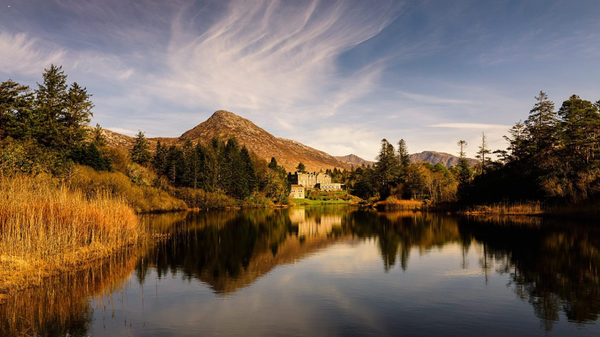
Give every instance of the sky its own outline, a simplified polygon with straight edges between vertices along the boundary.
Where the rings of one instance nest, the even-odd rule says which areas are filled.
[[[140,129],[148,136],[176,137],[210,117],[215,110],[227,110],[248,119],[278,137],[292,139],[334,155],[355,154],[374,161],[383,138],[394,144],[404,138],[411,153],[429,150],[458,154],[458,140],[467,140],[467,155],[474,157],[484,131],[490,149],[506,149],[506,131],[518,121],[526,119],[540,90],[547,92],[557,107],[573,93],[592,101],[600,100],[600,0],[553,1],[549,0],[509,1],[451,0],[427,1],[355,0],[273,1],[247,0],[233,1],[19,0],[0,0],[0,81],[11,79],[34,88],[49,64],[62,65],[69,80],[88,88],[95,106],[92,124],[133,136]]]

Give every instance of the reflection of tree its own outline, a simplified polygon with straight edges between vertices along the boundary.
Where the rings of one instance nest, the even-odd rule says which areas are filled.
[[[185,221],[180,222],[172,228],[170,237],[151,249],[147,257],[138,264],[137,274],[143,276],[139,279],[142,283],[149,264],[155,265],[159,278],[171,271],[179,270],[188,278],[210,279],[231,278],[236,278],[247,268],[250,262],[257,252],[269,251],[276,255],[279,243],[286,239],[291,227],[289,220],[285,213],[272,210],[251,210],[253,211],[196,213],[189,214]]]
[[[473,243],[481,252],[480,267],[486,276],[495,272],[509,275],[511,286],[519,297],[530,303],[548,331],[563,311],[570,321],[582,323],[597,320],[600,312],[600,284],[597,268],[600,258],[598,252],[599,243],[597,231],[586,227],[549,225],[536,218],[531,221],[524,218],[513,221],[509,218],[475,221],[439,214],[405,213],[379,213],[371,211],[349,211],[345,208],[309,207],[301,210],[258,210],[194,213],[169,228],[170,236],[153,248],[137,267],[138,277],[143,280],[147,267],[156,265],[159,275],[180,270],[186,277],[199,279],[207,283],[219,293],[228,293],[252,283],[277,265],[291,263],[315,250],[343,238],[376,239],[386,273],[397,264],[403,269],[407,269],[411,252],[415,249],[421,253],[452,243],[461,243],[463,259],[462,267],[467,268],[467,256]],[[341,226],[333,226],[326,236],[299,236],[299,223],[322,224],[323,219],[341,220]]]
[[[96,296],[100,298],[104,295],[122,287],[124,282],[131,273],[138,257],[135,253],[122,253],[106,261],[90,265],[89,269],[73,274],[67,274],[48,280],[43,287],[29,289],[7,299],[0,307],[0,336],[16,336],[20,335],[43,336],[83,336],[87,335],[92,322],[92,315],[93,311],[88,300],[89,296]]]
[[[379,213],[367,211],[358,211],[350,213],[343,224],[342,229],[348,234],[362,238],[377,238],[384,265],[384,271],[389,271],[395,264],[398,256],[400,260],[400,265],[403,270],[407,269],[411,249],[416,246],[422,252],[435,247],[441,247],[447,243],[460,241],[456,218],[440,215],[409,212],[389,213]]]
[[[510,274],[510,284],[518,296],[532,305],[535,313],[542,321],[547,330],[551,330],[553,323],[559,319],[559,314],[562,310],[569,321],[580,323],[596,321],[600,312],[600,282],[598,268],[600,262],[598,229],[573,225],[566,227],[550,223],[543,224],[543,226],[526,226],[507,223],[500,225],[487,224],[473,221],[465,221],[460,224],[461,232],[467,232],[486,246],[485,258],[495,260],[498,266],[496,272]]]

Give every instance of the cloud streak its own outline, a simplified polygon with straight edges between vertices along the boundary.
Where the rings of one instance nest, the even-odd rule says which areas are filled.
[[[397,10],[393,2],[380,2],[377,7],[363,3],[358,7],[346,1],[332,2],[327,1],[295,2],[263,1],[233,1],[211,27],[200,35],[188,29],[193,25],[187,12],[180,13],[173,22],[171,39],[166,57],[166,63],[169,70],[167,76],[158,80],[153,90],[162,95],[192,107],[222,108],[256,114],[275,111],[284,113],[301,111],[305,114],[333,114],[348,101],[371,91],[382,67],[368,65],[350,74],[341,74],[337,62],[340,55],[377,34],[392,21]]]
[[[40,73],[40,70],[45,68],[54,63],[60,64],[64,59],[66,53],[63,49],[44,46],[39,40],[24,33],[14,34],[0,31],[0,61],[1,67],[0,72],[5,72],[9,75],[20,74],[32,75]]]

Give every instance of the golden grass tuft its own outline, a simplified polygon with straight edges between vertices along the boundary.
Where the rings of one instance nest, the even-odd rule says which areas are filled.
[[[424,206],[423,200],[405,200],[399,199],[394,196],[390,196],[384,201],[378,201],[375,205],[378,210],[396,211],[417,210],[421,210]]]
[[[137,242],[142,230],[134,211],[122,200],[101,192],[89,198],[82,192],[78,190],[73,191],[49,177],[18,177],[0,178],[0,294],[14,291],[30,286],[40,284],[44,278],[66,271],[75,271],[91,261],[106,257],[123,247]]]
[[[491,214],[500,215],[539,215],[544,213],[544,211],[541,202],[522,202],[520,203],[498,203],[490,205],[478,205],[470,207],[466,210],[460,213],[470,215],[487,215]]]

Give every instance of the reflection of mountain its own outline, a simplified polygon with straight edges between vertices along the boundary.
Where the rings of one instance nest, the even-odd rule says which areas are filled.
[[[144,275],[148,267],[147,261],[155,261],[159,275],[167,274],[171,270],[179,268],[189,278],[196,278],[208,284],[218,293],[230,293],[248,285],[277,266],[293,263],[335,242],[335,238],[327,235],[311,236],[299,234],[299,229],[292,222],[288,210],[252,210],[254,211],[193,213],[180,224],[172,235],[150,252],[152,256],[144,260],[147,264],[138,266],[138,275]],[[310,219],[302,223],[315,223],[325,219],[326,227],[330,228],[337,219],[338,223],[341,216],[314,214]],[[308,211],[304,216],[312,213]]]
[[[475,221],[440,214],[402,213],[380,213],[369,211],[350,211],[345,208],[306,208],[285,210],[259,210],[232,212],[191,213],[186,220],[172,227],[170,237],[151,250],[143,265],[138,265],[138,276],[143,280],[144,271],[150,266],[147,261],[155,261],[159,275],[164,275],[178,269],[187,277],[200,280],[208,284],[218,293],[227,294],[249,285],[278,266],[293,263],[337,242],[350,240],[375,239],[379,246],[385,272],[398,265],[405,271],[409,268],[410,253],[416,250],[421,253],[450,244],[460,244],[465,256],[473,245],[481,249],[480,268],[485,276],[492,272],[505,273],[510,276],[510,285],[519,296],[530,304],[549,330],[563,311],[569,320],[582,323],[597,320],[600,313],[600,276],[597,269],[600,264],[600,229],[572,225],[568,227],[550,224],[540,219],[519,218],[516,222],[510,218]]]

